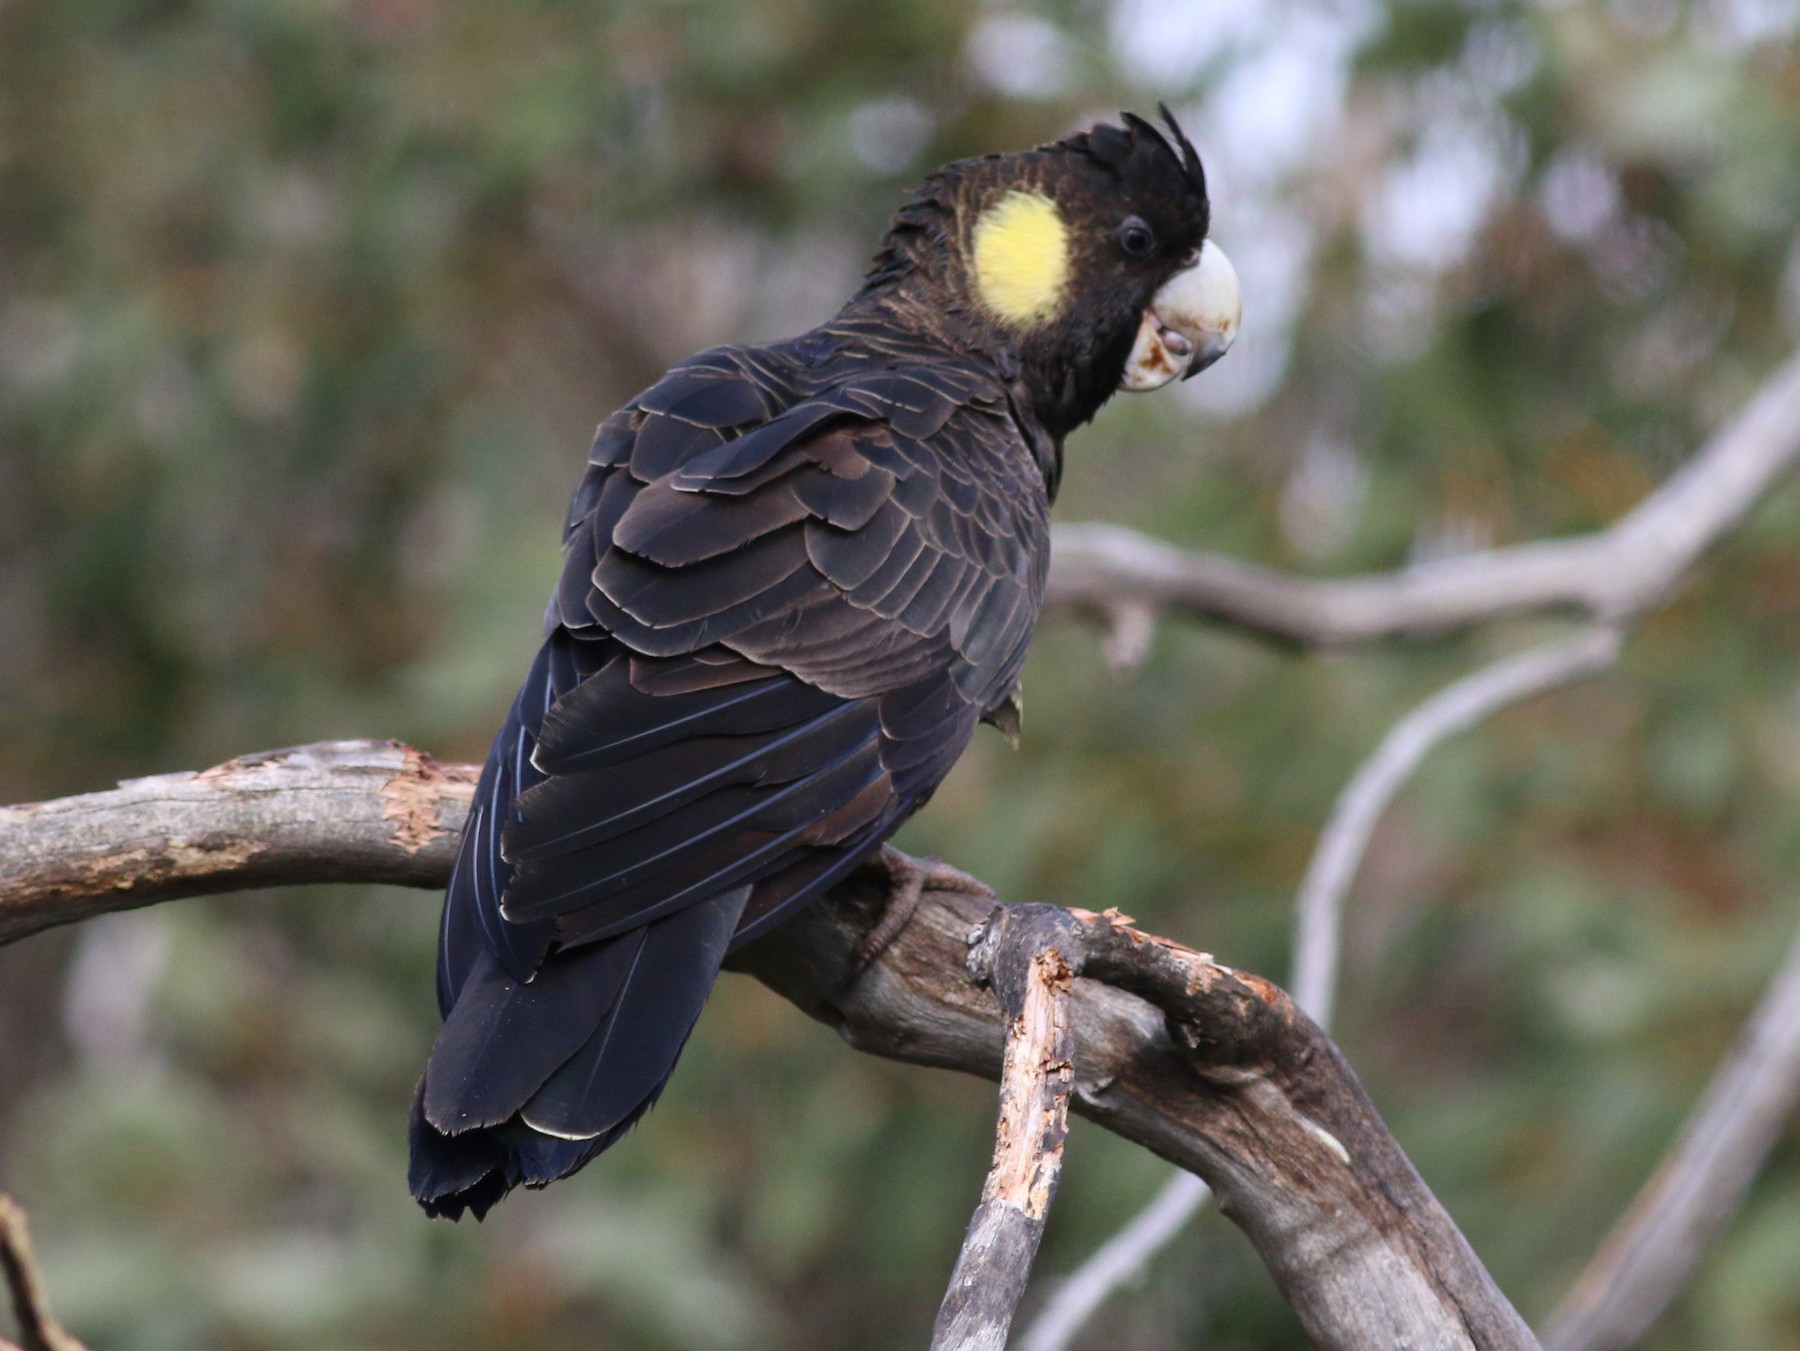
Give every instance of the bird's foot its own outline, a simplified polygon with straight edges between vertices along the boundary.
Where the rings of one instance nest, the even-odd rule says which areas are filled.
[[[994,899],[995,891],[978,879],[936,858],[916,858],[885,844],[879,854],[871,861],[888,873],[890,888],[881,918],[869,932],[858,949],[853,967],[853,975],[860,975],[898,936],[913,916],[925,890],[930,889],[971,895],[985,899]]]

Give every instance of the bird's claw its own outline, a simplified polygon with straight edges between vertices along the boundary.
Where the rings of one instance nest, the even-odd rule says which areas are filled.
[[[881,918],[859,945],[852,969],[852,977],[860,975],[898,936],[910,920],[926,890],[948,891],[992,900],[996,893],[984,882],[936,858],[916,858],[885,844],[872,861],[889,875],[889,891]]]

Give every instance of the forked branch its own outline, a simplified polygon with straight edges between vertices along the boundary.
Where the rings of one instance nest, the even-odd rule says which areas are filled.
[[[1492,550],[1385,574],[1319,581],[1273,572],[1223,555],[1189,552],[1114,525],[1059,527],[1049,601],[1101,618],[1110,627],[1105,652],[1116,669],[1131,669],[1148,655],[1159,614],[1216,620],[1295,646],[1345,645],[1446,631],[1513,614],[1547,610],[1583,614],[1593,621],[1581,635],[1494,663],[1454,682],[1396,723],[1339,798],[1298,891],[1294,991],[1301,1005],[1327,1025],[1336,981],[1341,909],[1384,807],[1436,743],[1513,703],[1610,665],[1631,622],[1670,595],[1700,556],[1739,526],[1800,460],[1800,352],[1772,374],[1748,406],[1661,488],[1610,528],[1585,537]],[[1630,1342],[1600,1339],[1600,1328],[1631,1326],[1650,1303],[1660,1312],[1674,1295],[1641,1276],[1667,1266],[1684,1277],[1723,1220],[1714,1205],[1700,1230],[1648,1219],[1671,1204],[1666,1194],[1657,1208],[1641,1201],[1607,1250],[1615,1256],[1632,1244],[1633,1259],[1598,1260],[1557,1320],[1556,1334],[1573,1351]],[[1067,1279],[1026,1334],[1024,1351],[1063,1351],[1107,1298],[1144,1268],[1206,1201],[1206,1187],[1179,1174]],[[1747,1099],[1710,1101],[1717,1135],[1744,1131]],[[1683,1145],[1703,1188],[1725,1164]],[[1746,1167],[1759,1166],[1766,1144]]]
[[[1452,682],[1398,721],[1339,797],[1317,845],[1297,897],[1295,953],[1291,986],[1296,1002],[1324,1028],[1330,1026],[1336,985],[1343,906],[1382,813],[1434,746],[1516,702],[1603,669],[1617,657],[1620,635],[1609,626],[1595,626],[1575,636],[1510,656]],[[1176,1173],[1135,1217],[1068,1277],[1027,1330],[1021,1351],[1064,1351],[1108,1298],[1145,1268],[1203,1206],[1209,1194],[1204,1184],[1190,1174]]]
[[[1537,1344],[1394,1141],[1336,1047],[1277,987],[1110,916],[1074,912],[1086,954],[1066,1001],[1076,1056],[1070,1102],[1076,1111],[1207,1179],[1254,1245],[1316,1344],[1331,1351],[1404,1345],[1421,1348],[1535,1348]],[[198,775],[170,775],[83,797],[0,811],[0,935],[11,937],[149,900],[308,880],[394,880],[442,886],[473,776],[391,743],[330,743],[248,758]],[[824,902],[735,955],[732,964],[838,1030],[851,1045],[877,1055],[999,1078],[1006,1023],[993,991],[967,974],[968,935],[992,902],[930,890],[901,935],[859,972],[859,954],[884,905],[886,882],[879,872],[855,876]],[[181,859],[181,867],[157,868],[151,889],[132,885],[132,860]],[[331,820],[320,819],[320,801],[335,803]]]

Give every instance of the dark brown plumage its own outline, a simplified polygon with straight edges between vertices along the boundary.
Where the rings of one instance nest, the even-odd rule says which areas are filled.
[[[719,347],[685,360],[601,426],[565,530],[566,567],[546,617],[545,640],[483,771],[446,904],[438,973],[444,1026],[414,1104],[412,1190],[430,1215],[481,1214],[515,1184],[542,1185],[579,1167],[628,1129],[657,1099],[729,947],[755,936],[842,877],[927,800],[983,720],[1006,715],[1042,596],[1062,440],[1116,389],[1149,300],[1200,246],[1209,222],[1203,179],[1191,147],[1131,118],[1041,149],[949,165],[899,214],[865,288],[834,320],[799,338],[761,348]],[[1068,226],[1068,269],[1050,319],[1021,322],[996,309],[975,270],[973,234],[998,199],[1022,190],[1050,199]],[[1119,242],[1128,220],[1154,236],[1149,252]]]

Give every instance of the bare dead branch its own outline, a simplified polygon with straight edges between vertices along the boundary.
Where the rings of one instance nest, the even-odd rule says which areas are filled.
[[[969,974],[996,993],[1006,1025],[994,1158],[936,1321],[932,1351],[1004,1351],[1017,1305],[1024,1292],[1060,1175],[1076,1051],[1068,1008],[1069,992],[1082,960],[1084,927],[1062,908],[1042,905],[1000,906],[971,937]]]
[[[1160,614],[1216,620],[1300,647],[1346,645],[1450,631],[1506,615],[1545,611],[1567,612],[1614,624],[1654,606],[1700,556],[1742,520],[1800,460],[1800,353],[1772,374],[1750,404],[1659,490],[1605,531],[1568,540],[1534,542],[1411,567],[1395,572],[1331,580],[1297,578],[1220,555],[1183,550],[1119,526],[1075,523],[1056,528],[1047,603],[1091,614],[1114,626],[1122,608],[1137,604]]]
[[[0,1193],[0,1273],[4,1276],[22,1341],[19,1346],[0,1338],[0,1351],[86,1351],[85,1346],[64,1329],[51,1310],[31,1240],[25,1211],[8,1196]]]
[[[1246,1231],[1311,1336],[1320,1346],[1467,1345],[1537,1346],[1533,1336],[1505,1301],[1387,1131],[1335,1045],[1281,990],[1260,978],[1220,967],[1209,957],[1116,924],[1094,927],[1084,971],[1088,976],[1151,1002],[1164,1014],[1167,1032],[1209,1091],[1233,1100],[1226,1116],[1207,1118],[1201,1135],[1227,1157],[1182,1162],[1204,1177],[1220,1200],[1221,1211]],[[1355,1207],[1386,1238],[1364,1240],[1347,1231],[1340,1207]],[[1319,1242],[1331,1247],[1319,1269],[1283,1267]],[[1354,1180],[1374,1182],[1395,1212],[1381,1216]],[[1089,1115],[1108,1123],[1094,1100],[1082,1099]],[[1431,1275],[1417,1285],[1396,1275],[1394,1263],[1410,1276]]]
[[[279,884],[352,881],[438,887],[447,877],[477,774],[470,766],[447,765],[398,742],[329,742],[241,757],[210,769],[127,781],[114,790],[0,809],[0,944],[44,928],[168,899]]]
[[[1295,1002],[1325,1029],[1331,1021],[1341,943],[1341,911],[1380,816],[1433,748],[1447,738],[1528,697],[1601,670],[1616,659],[1622,635],[1614,627],[1597,625],[1581,634],[1502,659],[1462,677],[1431,696],[1394,725],[1340,795],[1312,857],[1296,901],[1296,934],[1293,987]],[[1179,1173],[1131,1220],[1076,1269],[1027,1330],[1022,1351],[1063,1351],[1107,1298],[1140,1273],[1203,1206],[1210,1193],[1202,1181]]]
[[[1272,984],[1108,917],[1073,911],[1086,930],[1085,974],[1067,995],[1072,1034],[1079,1051],[1073,1091],[1074,1110],[1206,1178],[1256,1248],[1315,1343],[1328,1351],[1401,1345],[1423,1348],[1536,1348],[1537,1344],[1399,1148],[1332,1042]],[[417,831],[400,826],[379,786],[414,759],[393,744],[337,743],[258,756],[201,775],[165,776],[150,793],[137,786],[0,814],[2,934],[14,936],[152,899],[126,882],[130,857],[169,858],[179,840],[207,839],[213,867],[160,873],[157,899],[232,889],[234,872],[250,886],[313,880],[382,880],[440,887],[447,879],[455,831],[472,771],[444,766],[410,776],[408,822],[444,832],[416,845]],[[882,911],[888,885],[878,869],[851,879],[828,899],[736,954],[731,963],[838,1030],[853,1047],[892,1058],[998,1078],[1005,1036],[998,1002],[966,973],[967,935],[992,904],[953,892],[927,891],[907,928],[866,968],[855,970],[860,947]],[[255,823],[255,834],[233,834],[222,822]],[[319,802],[330,800],[342,815],[321,821]],[[361,852],[354,868],[343,856],[346,846]]]
[[[1685,1288],[1701,1258],[1742,1204],[1742,1198],[1800,1102],[1800,942],[1798,938],[1753,1014],[1684,1125],[1677,1140],[1550,1321],[1544,1342],[1551,1351],[1619,1351],[1638,1344]]]
[[[1106,615],[1106,635],[1101,648],[1110,671],[1121,678],[1135,673],[1149,657],[1153,648],[1158,615],[1154,607],[1136,601],[1121,601],[1108,607]]]
[[[1297,1003],[1324,1026],[1330,1025],[1334,1003],[1343,905],[1382,813],[1432,750],[1443,741],[1532,696],[1601,671],[1616,661],[1623,636],[1617,628],[1604,624],[1565,639],[1504,658],[1457,679],[1424,701],[1394,725],[1341,793],[1322,832],[1297,895],[1293,989]]]
[[[1540,609],[1576,611],[1600,621],[1581,636],[1495,663],[1455,682],[1398,722],[1340,795],[1297,894],[1294,990],[1299,1005],[1328,1026],[1336,985],[1342,906],[1384,808],[1436,743],[1514,703],[1603,668],[1615,661],[1623,625],[1664,598],[1698,556],[1740,522],[1800,459],[1800,358],[1799,353],[1771,377],[1747,409],[1659,491],[1606,531],[1580,539],[1497,550],[1381,575],[1322,582],[1293,578],[1219,555],[1187,552],[1121,527],[1094,524],[1058,527],[1049,600],[1090,613],[1106,624],[1108,661],[1116,671],[1130,671],[1147,657],[1156,617],[1165,612],[1232,623],[1277,640],[1303,645],[1346,644],[1443,631],[1498,616]],[[1025,1333],[1025,1351],[1063,1351],[1110,1295],[1140,1274],[1207,1201],[1208,1189],[1189,1175],[1177,1175],[1128,1223],[1070,1275]]]
[[[1293,987],[1299,1005],[1328,1026],[1339,959],[1342,906],[1384,808],[1436,743],[1531,695],[1603,669],[1615,660],[1625,624],[1663,599],[1700,555],[1738,524],[1800,459],[1800,353],[1768,379],[1751,404],[1658,491],[1609,529],[1588,537],[1490,551],[1386,574],[1330,581],[1298,579],[1223,556],[1184,551],[1118,526],[1059,526],[1049,600],[1096,616],[1107,626],[1107,655],[1115,670],[1130,670],[1145,659],[1158,613],[1215,619],[1297,645],[1340,645],[1435,633],[1510,614],[1542,609],[1581,612],[1599,622],[1575,638],[1503,660],[1456,681],[1396,724],[1339,797],[1299,889]],[[1207,1201],[1207,1188],[1178,1175],[1072,1275],[1026,1333],[1026,1351],[1063,1351],[1112,1292],[1137,1275]]]
[[[1294,578],[1215,555],[1189,553],[1114,526],[1080,525],[1060,528],[1048,603],[1097,613],[1111,625],[1110,659],[1126,670],[1143,659],[1155,617],[1162,612],[1216,619],[1298,645],[1345,644],[1440,632],[1508,614],[1566,609],[1615,626],[1658,602],[1700,555],[1743,519],[1800,458],[1800,354],[1772,375],[1750,406],[1660,490],[1606,531],[1574,540],[1528,544],[1372,576],[1320,582]],[[468,767],[442,767],[398,744],[336,743],[240,760],[201,774],[164,776],[61,802],[0,810],[0,944],[54,924],[164,899],[278,883],[342,880],[438,885],[474,778]],[[1363,847],[1321,849],[1317,895],[1347,886]],[[1363,796],[1345,795],[1343,841],[1354,842],[1352,824],[1378,815],[1379,764],[1370,764]],[[1301,983],[1309,1005],[1322,1010],[1329,1001],[1332,967],[1314,959]],[[1195,1189],[1184,1186],[1159,1198],[1158,1220],[1166,1225],[1179,1190],[1198,1205]],[[319,793],[305,812],[271,796],[314,789]],[[1385,745],[1404,766],[1404,724]]]

